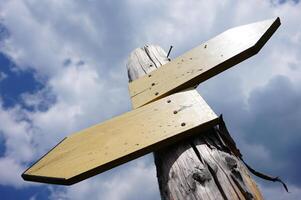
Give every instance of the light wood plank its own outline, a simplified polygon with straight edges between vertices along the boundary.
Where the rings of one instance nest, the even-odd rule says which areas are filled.
[[[171,144],[181,139],[192,135],[217,124],[217,117],[206,103],[195,90],[188,90],[186,91],[177,93],[132,111],[119,116],[100,124],[74,134],[65,139],[57,146],[31,167],[22,175],[25,180],[69,185],[77,182],[143,155],[156,150],[166,145]]]
[[[155,100],[159,99],[175,92],[180,91],[186,88],[192,87],[210,78],[244,60],[256,54],[273,34],[280,25],[280,19],[276,18],[230,29],[197,47],[168,63],[158,69],[151,72],[147,75],[129,83],[130,96],[132,100],[133,108],[137,108]]]

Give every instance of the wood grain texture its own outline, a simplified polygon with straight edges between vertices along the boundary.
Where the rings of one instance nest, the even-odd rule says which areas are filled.
[[[217,124],[217,117],[207,104],[195,90],[187,90],[172,95],[104,122],[69,136],[65,139],[57,146],[31,167],[23,174],[23,178],[26,180],[59,184],[72,184],[126,162],[150,152],[157,150],[165,145],[173,143],[181,139],[192,135],[213,125]]]
[[[129,87],[133,108],[136,108],[163,97],[186,88],[192,87],[206,80],[256,54],[268,40],[280,25],[280,18],[268,20],[233,28],[228,30],[208,41],[180,56],[156,70],[155,66],[158,67],[159,62],[155,55],[153,56],[149,53],[148,53],[146,57],[141,49],[130,56],[131,61],[133,56],[140,57],[140,62],[144,64],[139,68],[129,68],[131,78],[133,73],[145,75],[129,84]],[[167,61],[164,58],[162,65]],[[150,52],[153,52],[151,48],[150,47]]]
[[[247,169],[239,158],[235,156],[233,152],[228,150],[232,148],[226,146],[219,134],[226,129],[216,126],[205,132],[199,132],[196,137],[187,139],[154,152],[154,156],[157,172],[157,176],[162,200],[197,200],[201,199],[208,200],[230,199],[236,200],[263,199],[261,194],[251,177]],[[158,46],[147,45],[142,48],[137,49],[131,53],[135,55],[135,51],[145,51],[145,55],[153,50],[163,52],[162,54],[151,54],[144,58],[135,57],[135,62],[131,60],[132,56],[129,57],[128,68],[130,80],[134,80],[146,75],[145,71],[141,70],[140,72],[135,70],[150,65],[151,60],[161,60],[162,65],[167,62],[166,53]],[[145,62],[143,61],[150,57],[149,61]]]

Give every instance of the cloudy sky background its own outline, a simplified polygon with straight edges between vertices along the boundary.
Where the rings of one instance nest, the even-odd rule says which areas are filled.
[[[245,159],[254,168],[283,178],[287,183],[291,192],[287,195],[280,184],[267,182],[256,179],[266,199],[298,199],[301,195],[301,175],[299,171],[300,166],[301,138],[301,57],[301,4],[297,1],[256,0],[250,1],[196,1],[192,0],[176,1],[126,0],[128,1],[64,0],[41,1],[35,0],[16,1],[12,0],[0,0],[0,190],[1,198],[8,199],[102,199],[118,200],[160,199],[152,155],[145,156],[70,187],[56,186],[24,182],[20,175],[26,168],[65,136],[71,133],[122,113],[131,109],[127,86],[126,60],[132,50],[145,44],[158,44],[167,51],[170,45],[174,46],[171,57],[177,56],[231,27],[279,16],[283,24],[258,55],[215,77],[198,87],[201,94],[218,114],[223,113],[225,120]]]

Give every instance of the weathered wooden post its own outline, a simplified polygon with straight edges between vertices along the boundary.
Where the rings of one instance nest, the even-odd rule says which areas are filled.
[[[263,199],[261,194],[241,160],[230,151],[231,147],[226,144],[219,135],[222,130],[218,127],[214,127],[208,131],[201,133],[193,139],[185,140],[162,149],[154,153],[157,172],[157,176],[162,199],[167,200],[210,199],[214,200],[219,199]],[[130,54],[127,66],[129,78],[130,81],[137,79],[145,75],[169,62],[166,52],[160,46],[150,45],[146,45],[142,48],[138,48]]]
[[[272,181],[281,181],[281,180],[258,173],[245,164],[239,151],[229,133],[222,118],[217,116],[195,89],[198,84],[212,77],[254,55],[260,50],[280,25],[280,18],[268,20],[234,28],[228,30],[177,58],[169,62],[166,54],[162,48],[152,45],[137,49],[131,53],[128,63],[129,89],[133,110],[64,138],[61,142],[24,172],[22,176],[24,180],[65,185],[71,185],[150,152],[154,152],[158,180],[162,199],[170,200],[197,199],[263,199],[255,183],[249,175],[248,170],[257,175]]]

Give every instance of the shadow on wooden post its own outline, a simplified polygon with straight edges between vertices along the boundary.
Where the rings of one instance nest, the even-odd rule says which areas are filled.
[[[173,200],[226,199],[232,200],[239,199],[263,199],[263,198],[256,184],[252,179],[247,169],[243,163],[223,140],[218,133],[223,130],[218,126],[208,131],[201,133],[197,137],[180,142],[162,149],[154,153],[155,162],[157,171],[157,176],[162,200]],[[130,54],[127,65],[129,81],[137,79],[155,70],[169,61],[166,53],[161,47],[153,45],[147,45],[142,48],[138,48]]]

